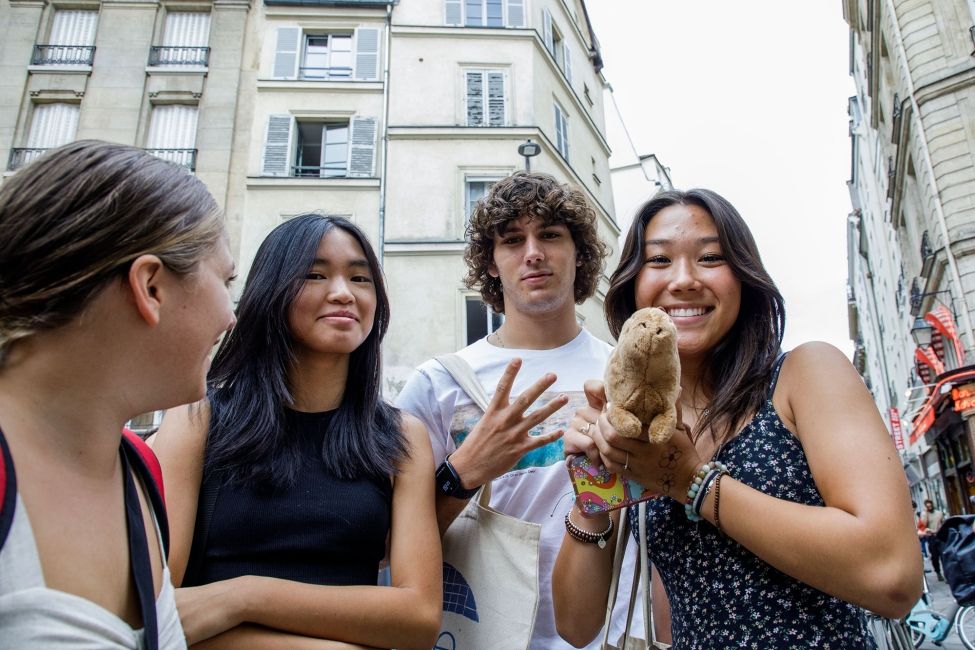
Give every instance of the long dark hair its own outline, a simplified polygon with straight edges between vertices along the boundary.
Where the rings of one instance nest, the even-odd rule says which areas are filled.
[[[724,422],[722,429],[714,434],[719,443],[728,439],[741,422],[760,407],[766,396],[776,360],[780,351],[785,325],[784,300],[765,268],[750,230],[734,206],[715,192],[704,189],[693,189],[688,191],[671,190],[659,192],[641,207],[629,228],[618,268],[612,275],[604,306],[608,324],[614,337],[618,337],[624,321],[635,311],[635,281],[644,263],[644,235],[647,224],[660,210],[673,205],[695,205],[705,210],[715,223],[723,254],[737,279],[741,282],[741,305],[737,320],[728,334],[712,351],[705,388],[713,395],[709,408],[697,424],[695,435],[707,430],[715,423]]]
[[[336,227],[356,238],[368,261],[376,292],[376,310],[373,328],[363,343],[351,353],[344,395],[325,435],[322,456],[329,469],[342,480],[368,476],[382,479],[395,474],[398,462],[408,454],[408,444],[402,432],[399,411],[381,399],[381,342],[388,328],[390,310],[381,268],[370,244],[358,226],[343,218],[312,213],[295,217],[275,228],[262,243],[253,262],[237,310],[237,324],[217,350],[208,377],[208,395],[211,411],[205,470],[220,473],[230,482],[268,482],[275,485],[294,484],[301,459],[297,440],[284,425],[285,412],[293,400],[288,371],[297,360],[289,324],[290,308],[314,262],[321,238]]]

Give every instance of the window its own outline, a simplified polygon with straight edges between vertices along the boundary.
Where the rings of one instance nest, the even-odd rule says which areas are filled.
[[[567,121],[567,117],[564,111],[558,103],[554,105],[555,122],[556,144],[558,151],[567,162],[569,155],[568,128]]]
[[[483,198],[498,179],[494,178],[468,177],[465,181],[465,224],[468,223],[473,212],[475,205],[479,199]]]
[[[79,104],[52,103],[50,104],[38,104],[34,106],[28,138],[27,147],[12,149],[7,169],[13,171],[28,164],[45,153],[48,149],[55,148],[75,140],[80,111]]]
[[[379,79],[379,42],[380,30],[375,28],[357,28],[351,33],[329,33],[317,31],[304,31],[297,27],[283,27],[277,29],[277,37],[271,77],[279,79],[328,80],[360,80],[371,81]]]
[[[465,99],[466,126],[503,126],[507,125],[506,108],[505,75],[504,71],[490,71],[466,70],[465,75],[466,90]]]
[[[150,120],[150,125],[146,141],[146,150],[156,156],[187,168],[191,171],[195,170],[196,152],[195,148],[198,110],[196,106],[188,105],[158,105],[153,107]]]
[[[570,51],[567,43],[563,38],[561,33],[554,24],[551,13],[546,8],[543,12],[543,40],[546,48],[552,56],[558,66],[564,74],[567,80],[571,85],[572,75],[572,71]]]
[[[348,122],[335,123],[297,122],[297,150],[294,176],[331,178],[348,176],[348,156],[349,126]]]
[[[506,27],[517,28],[524,27],[524,0],[444,0],[444,19],[446,25],[476,27]]]
[[[495,313],[490,307],[481,301],[479,297],[469,296],[465,298],[466,318],[466,340],[469,345],[483,338],[497,330],[503,322],[503,315]]]
[[[321,178],[372,177],[374,173],[375,146],[378,120],[371,117],[355,117],[348,119],[295,118],[290,115],[271,115],[268,119],[261,173],[266,176],[314,177]]]
[[[202,12],[169,12],[166,16],[162,45],[150,48],[149,66],[163,65],[200,66],[208,66],[209,46],[210,14]]]
[[[78,65],[91,66],[93,59],[98,12],[90,10],[55,10],[48,43],[36,45],[31,63],[35,65]]]
[[[305,39],[302,64],[299,71],[299,79],[350,79],[353,71],[352,34],[306,34]]]

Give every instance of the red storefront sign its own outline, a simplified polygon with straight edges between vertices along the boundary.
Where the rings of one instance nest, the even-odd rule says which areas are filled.
[[[975,408],[975,381],[952,389],[951,394],[954,404],[954,411],[958,412],[962,412],[970,409]]]
[[[889,408],[889,417],[891,428],[891,434],[897,450],[901,452],[905,448],[900,418],[898,409],[895,407]]]

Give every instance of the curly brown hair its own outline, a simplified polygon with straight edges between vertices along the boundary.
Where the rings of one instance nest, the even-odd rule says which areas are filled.
[[[567,184],[560,184],[553,176],[543,173],[519,171],[497,182],[484,197],[476,203],[466,233],[468,242],[465,251],[465,260],[469,269],[464,283],[468,288],[479,291],[483,300],[497,313],[504,313],[503,291],[500,279],[490,275],[489,269],[493,265],[494,235],[502,235],[509,223],[526,215],[540,219],[544,227],[559,222],[568,228],[576,248],[577,266],[574,287],[574,300],[579,305],[594,293],[609,249],[597,236],[596,214],[581,190]]]

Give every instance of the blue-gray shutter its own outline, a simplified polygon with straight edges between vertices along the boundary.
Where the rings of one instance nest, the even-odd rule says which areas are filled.
[[[571,86],[572,78],[572,71],[570,49],[567,42],[563,44],[563,71],[567,80]]]
[[[490,126],[506,126],[505,87],[505,76],[503,72],[489,72],[487,75],[487,85],[488,107],[486,124]]]
[[[524,27],[525,20],[524,11],[524,0],[508,0],[507,7],[507,27],[517,28]]]
[[[466,92],[465,96],[466,106],[466,126],[486,126],[484,111],[483,73],[479,71],[468,71],[465,73],[466,81]]]
[[[543,41],[546,48],[553,56],[555,56],[555,52],[553,36],[553,23],[552,16],[548,9],[543,9]]]
[[[283,27],[277,29],[277,40],[273,68],[272,77],[282,79],[295,79],[301,30],[296,27]]]
[[[262,160],[262,176],[290,176],[292,157],[291,137],[293,121],[292,115],[269,115],[267,124],[266,135]]]
[[[354,78],[360,80],[377,80],[379,73],[379,46],[380,30],[375,28],[356,28],[355,33],[355,71]]]
[[[348,177],[374,177],[377,128],[377,119],[373,117],[353,117],[350,121],[350,132]]]
[[[462,0],[445,0],[444,5],[444,24],[450,26],[458,26],[463,25]]]

